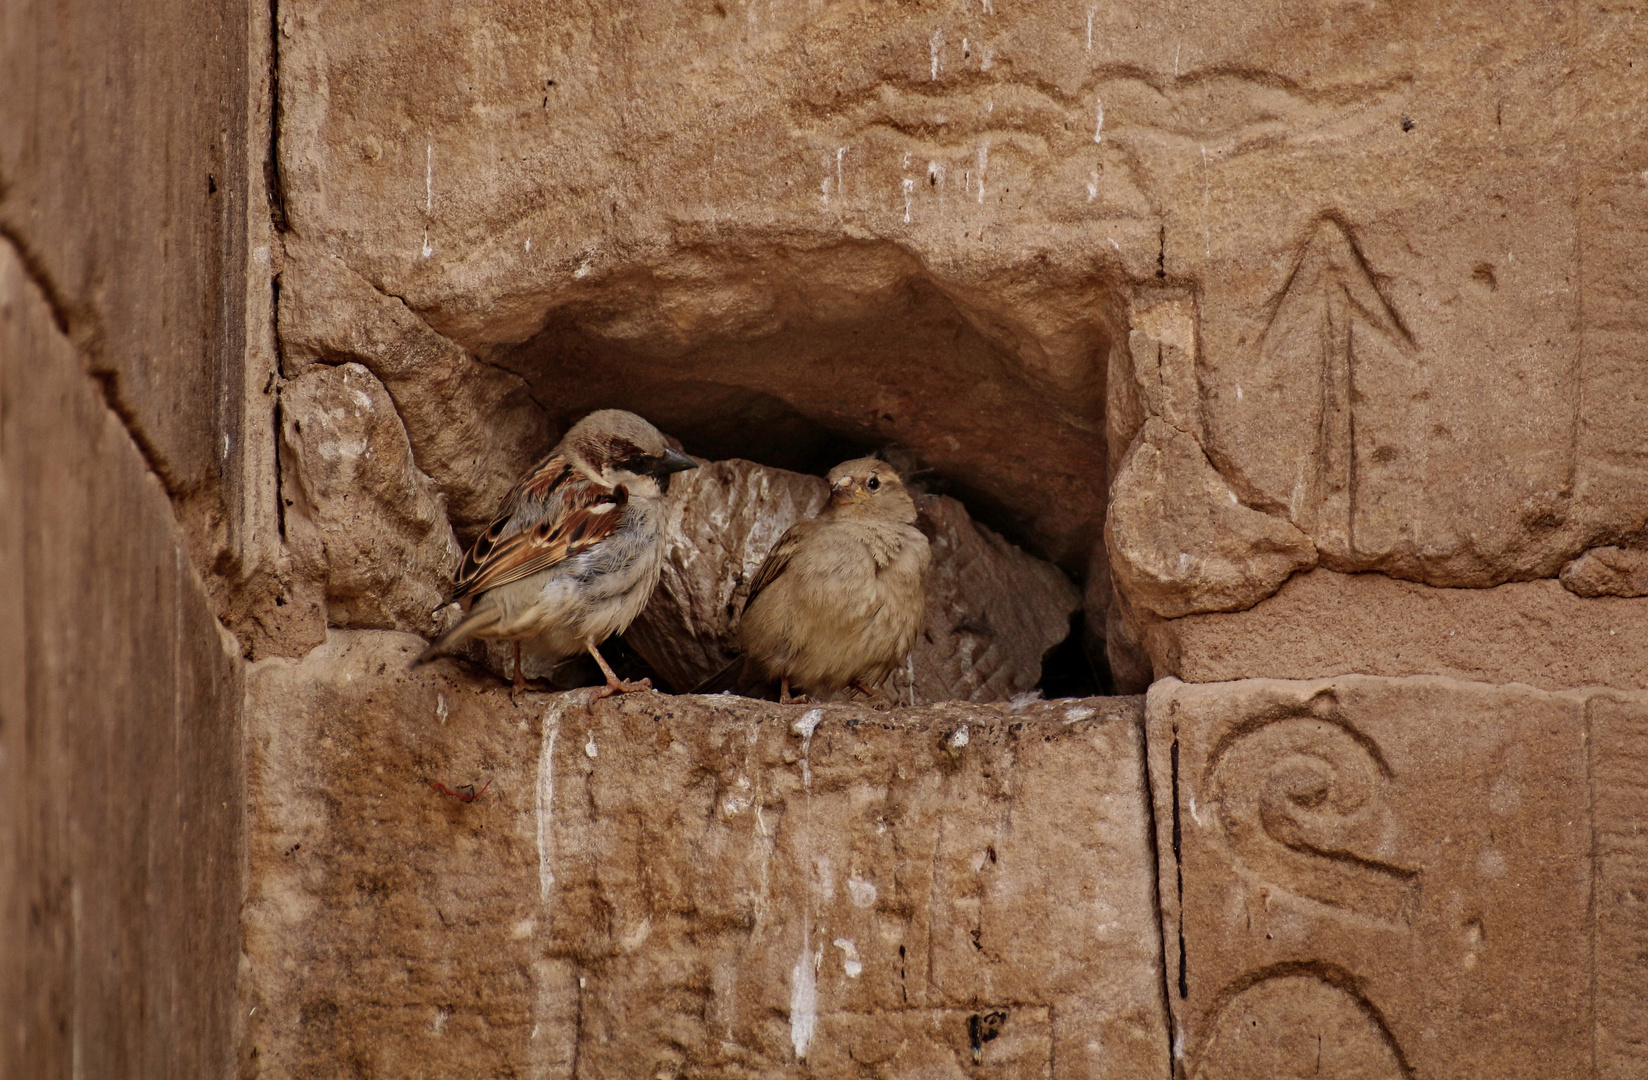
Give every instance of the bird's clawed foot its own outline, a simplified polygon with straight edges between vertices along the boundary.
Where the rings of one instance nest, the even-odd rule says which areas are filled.
[[[644,678],[637,680],[621,680],[603,658],[594,640],[586,643],[586,649],[596,661],[606,679],[606,686],[597,689],[591,700],[599,700],[617,694],[647,691],[653,688],[650,678]]]
[[[804,694],[791,695],[788,677],[781,679],[779,704],[783,705],[794,704],[811,704],[812,700],[808,695]]]
[[[596,688],[592,700],[599,700],[618,694],[641,692],[653,689],[650,678],[644,678],[637,680],[623,680],[611,676],[605,686]]]

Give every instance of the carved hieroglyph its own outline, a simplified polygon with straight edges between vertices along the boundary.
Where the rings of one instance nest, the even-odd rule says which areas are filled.
[[[1350,676],[1316,683],[1267,680],[1195,685],[1164,679],[1150,691],[1147,720],[1158,832],[1169,995],[1180,1076],[1224,1079],[1284,1076],[1520,1078],[1635,1075],[1648,1025],[1648,977],[1626,943],[1641,934],[1639,889],[1648,870],[1648,846],[1634,839],[1648,784],[1628,763],[1642,761],[1648,712],[1640,698],[1559,693],[1425,677],[1401,679]],[[1592,866],[1593,843],[1611,855]]]

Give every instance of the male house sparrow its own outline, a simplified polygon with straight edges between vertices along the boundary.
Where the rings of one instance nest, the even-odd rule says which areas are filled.
[[[868,696],[909,653],[922,622],[925,603],[925,579],[931,556],[928,538],[916,527],[917,509],[894,469],[875,457],[841,463],[829,472],[830,501],[817,517],[796,523],[779,540],[754,578],[739,630],[743,655],[765,678],[781,680],[781,702],[789,702],[792,684],[818,696],[851,685]]]
[[[637,415],[620,409],[592,413],[573,426],[550,454],[517,482],[488,526],[467,553],[456,576],[452,602],[472,598],[465,618],[414,661],[414,665],[436,658],[471,636],[514,642],[514,686],[522,688],[521,642],[535,638],[544,652],[559,658],[587,649],[608,680],[600,696],[650,688],[650,680],[620,681],[599,651],[599,642],[625,629],[645,605],[659,579],[663,544],[664,494],[670,474],[696,466],[690,458],[667,445],[661,432]]]

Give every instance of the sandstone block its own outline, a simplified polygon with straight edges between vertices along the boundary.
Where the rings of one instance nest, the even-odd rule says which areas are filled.
[[[1424,674],[1528,684],[1550,690],[1601,685],[1648,690],[1648,598],[1578,597],[1553,580],[1508,583],[1489,589],[1442,589],[1374,574],[1344,575],[1320,568],[1291,578],[1276,594],[1244,612],[1194,615],[1172,620],[1143,620],[1142,637],[1158,677],[1170,674],[1197,683],[1259,677],[1314,678],[1351,673],[1393,676]]]
[[[1029,555],[970,518],[965,507],[952,498],[917,497],[931,539],[933,556],[924,624],[907,668],[890,676],[884,690],[903,701],[1006,701],[1039,685],[1044,655],[1069,636],[1071,615],[1081,606],[1078,592],[1055,566]],[[676,688],[690,689],[725,666],[736,653],[738,620],[751,580],[778,539],[793,523],[815,515],[825,504],[829,490],[822,479],[736,460],[709,463],[671,478],[667,557],[658,591],[625,638]]]
[[[1352,676],[1313,683],[1264,680],[1194,686],[1167,679],[1153,686],[1147,708],[1169,996],[1184,1073],[1202,1078],[1295,1075],[1481,1077],[1635,1075],[1647,1012],[1648,974],[1628,949],[1604,954],[1594,942],[1623,946],[1641,935],[1640,902],[1631,897],[1645,865],[1632,825],[1648,785],[1629,764],[1642,756],[1643,702],[1431,678],[1389,679]],[[1613,889],[1602,904],[1590,900],[1601,873]],[[1610,852],[1606,869],[1590,860],[1594,844]]]
[[[221,630],[163,486],[93,380],[9,241],[0,238],[0,782],[8,804],[0,816],[0,1037],[0,1077],[222,1077],[235,1073],[241,872],[246,832],[239,662],[233,640]]]
[[[1249,509],[1210,464],[1194,437],[1152,416],[1146,420],[1113,485],[1106,534],[1111,567],[1128,601],[1164,616],[1175,617],[1199,612],[1241,610],[1272,594],[1293,572],[1315,566],[1316,552],[1309,539],[1284,519]]]
[[[290,538],[300,561],[325,582],[328,623],[334,626],[434,631],[435,615],[459,557],[442,498],[414,462],[405,430],[383,385],[363,366],[351,363],[334,367],[316,366],[282,388],[284,469],[282,489]]]
[[[1165,1077],[1168,1071],[1137,698],[1036,703],[1017,709],[956,704],[884,713],[842,706],[788,707],[730,697],[634,695],[589,705],[585,692],[522,698],[456,676],[453,665],[406,670],[421,640],[387,632],[337,631],[303,662],[268,659],[249,672],[254,820],[247,927],[249,1038],[268,1073],[330,1072],[339,1063],[409,1079],[458,1075],[844,1077]]]

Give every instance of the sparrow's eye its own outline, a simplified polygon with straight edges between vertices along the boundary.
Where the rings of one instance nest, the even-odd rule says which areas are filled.
[[[872,475],[868,480],[866,486],[871,491],[877,491],[881,485],[878,477]]]

